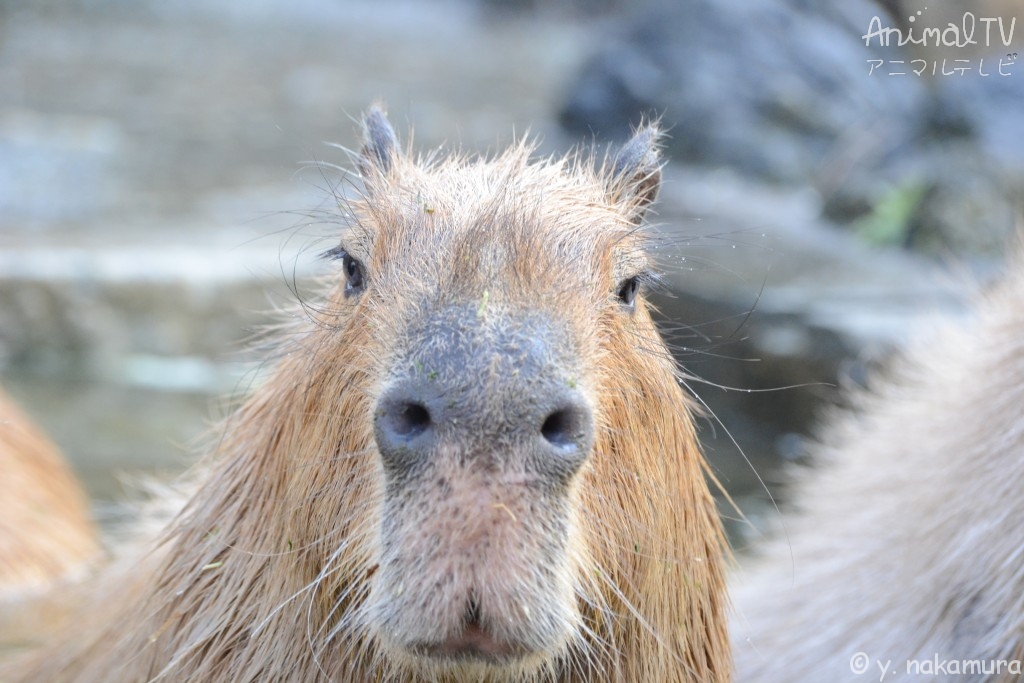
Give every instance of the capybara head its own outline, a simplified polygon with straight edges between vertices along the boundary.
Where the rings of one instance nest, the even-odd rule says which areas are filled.
[[[562,651],[582,625],[577,603],[587,554],[580,533],[579,473],[593,455],[596,432],[606,427],[600,397],[616,388],[606,346],[618,335],[628,335],[638,287],[651,268],[638,245],[636,220],[655,190],[659,172],[649,130],[620,157],[621,175],[608,182],[567,174],[562,166],[529,167],[522,147],[493,164],[446,161],[425,169],[399,154],[391,128],[378,110],[369,113],[362,169],[368,191],[338,249],[347,285],[337,305],[342,337],[358,328],[365,337],[345,355],[364,370],[361,411],[371,416],[378,491],[372,497],[379,523],[371,535],[378,566],[358,621],[398,655],[445,661],[535,661]],[[639,180],[644,196],[626,182]]]
[[[583,153],[537,162],[523,143],[492,159],[459,156],[416,158],[402,149],[382,111],[373,108],[364,119],[364,146],[357,159],[364,188],[357,197],[340,199],[343,223],[326,300],[311,304],[284,335],[277,370],[225,425],[198,490],[169,533],[151,580],[131,576],[144,592],[67,666],[101,678],[113,669],[124,681],[174,673],[182,680],[487,681],[718,681],[729,677],[730,659],[725,629],[722,534],[696,444],[688,399],[644,301],[645,284],[654,278],[642,218],[659,187],[657,128],[649,126],[604,161]]]
[[[642,298],[644,284],[654,278],[640,221],[661,180],[655,127],[646,127],[600,167],[587,157],[531,164],[529,147],[521,145],[494,160],[443,159],[420,162],[403,153],[385,116],[375,108],[365,117],[365,141],[358,161],[366,190],[359,200],[345,203],[348,220],[339,245],[329,253],[341,264],[340,283],[318,320],[322,330],[314,383],[335,388],[339,398],[316,406],[344,418],[347,440],[337,452],[352,463],[358,486],[345,492],[359,501],[349,547],[332,560],[359,563],[367,583],[340,591],[351,604],[337,616],[336,632],[352,629],[384,656],[410,669],[532,671],[597,662],[599,649],[620,647],[608,639],[637,585],[614,586],[623,554],[651,553],[653,540],[676,514],[668,506],[708,504],[699,466],[686,471],[687,482],[665,482],[645,459],[694,458],[684,399]],[[697,500],[638,501],[623,480],[639,478],[659,496],[682,485],[702,492]],[[687,542],[717,546],[716,526],[692,528],[658,563],[694,562],[680,555]],[[718,561],[702,547],[697,563]]]

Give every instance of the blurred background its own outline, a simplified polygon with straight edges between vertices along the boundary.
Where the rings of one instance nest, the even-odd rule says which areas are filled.
[[[664,189],[654,219],[667,238],[657,251],[671,290],[656,296],[666,336],[695,380],[691,385],[716,417],[700,418],[700,433],[716,473],[755,524],[750,526],[724,507],[733,538],[742,549],[773,510],[767,491],[785,504],[786,464],[803,460],[816,415],[836,401],[837,386],[857,383],[927,315],[959,313],[965,288],[998,274],[1024,194],[1024,61],[1023,2],[1007,0],[651,0],[0,0],[0,381],[62,446],[103,515],[104,503],[124,496],[124,475],[178,472],[194,460],[195,445],[229,398],[245,392],[254,375],[243,342],[324,267],[315,256],[336,243],[333,228],[308,216],[328,206],[336,176],[316,163],[349,164],[345,154],[324,141],[355,148],[358,114],[376,98],[384,101],[403,140],[414,126],[417,147],[494,151],[527,131],[542,139],[542,153],[566,151],[579,142],[619,142],[644,115],[660,115],[669,131]],[[873,28],[896,28],[920,42],[924,28],[939,28],[948,45],[863,38]]]

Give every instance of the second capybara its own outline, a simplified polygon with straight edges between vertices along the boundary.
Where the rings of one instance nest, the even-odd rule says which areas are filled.
[[[376,107],[364,117],[364,146],[357,159],[364,190],[356,198],[340,200],[339,245],[326,255],[337,264],[321,303],[306,302],[297,323],[281,333],[275,372],[224,425],[196,478],[191,499],[144,556],[121,560],[93,584],[71,628],[1,672],[3,681],[183,681],[612,682],[728,681],[731,669],[724,582],[724,541],[678,369],[653,324],[643,292],[653,275],[642,219],[661,182],[656,127],[645,126],[613,156],[579,154],[536,162],[524,142],[491,159],[454,154],[420,159],[401,149],[384,114]]]
[[[55,444],[0,390],[0,604],[25,599],[44,592],[55,585],[82,577],[90,566],[100,558],[100,548],[97,532],[90,515],[86,497]]]
[[[812,454],[818,466],[799,477],[793,513],[784,516],[784,533],[762,547],[734,586],[735,615],[733,625],[738,680],[762,683],[901,681],[1020,681],[1024,654],[1024,329],[1024,249],[1019,249],[1002,282],[978,297],[969,316],[940,323],[904,352],[868,389],[853,392],[851,409],[833,414]]]
[[[0,659],[29,646],[61,619],[66,610],[65,600],[47,601],[47,593],[83,580],[104,559],[97,530],[92,520],[86,496],[57,447],[4,392],[0,390]]]

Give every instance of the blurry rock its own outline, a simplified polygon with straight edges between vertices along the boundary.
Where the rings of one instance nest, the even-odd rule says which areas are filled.
[[[872,241],[936,253],[997,251],[1013,229],[1013,207],[1024,195],[1024,138],[1016,133],[1024,100],[1022,79],[997,76],[1000,55],[988,56],[982,77],[978,57],[972,54],[973,71],[963,76],[916,76],[909,61],[923,55],[873,39],[868,47],[863,38],[876,15],[882,27],[901,26],[881,5],[865,0],[835,4],[808,0],[724,0],[686,0],[654,4],[634,14],[621,34],[600,47],[574,82],[559,120],[574,134],[619,139],[645,116],[661,116],[669,132],[668,151],[673,158],[710,167],[728,167],[756,180],[815,188],[821,198],[825,218],[854,226]],[[907,75],[887,75],[902,68]]]
[[[624,34],[598,50],[574,84],[561,115],[562,124],[577,135],[596,134],[614,139],[621,137],[646,114],[662,115],[670,132],[669,151],[677,160],[734,167],[748,174],[777,181],[806,181],[826,166],[849,164],[866,155],[883,156],[906,141],[919,125],[926,93],[921,81],[868,75],[870,58],[893,59],[893,49],[867,48],[861,38],[872,16],[885,14],[878,6],[859,0],[836,8],[799,0],[723,1],[687,0],[658,4],[634,17]]]
[[[236,365],[247,340],[258,335],[259,327],[270,319],[266,309],[309,295],[309,279],[319,264],[312,254],[287,253],[274,246],[172,245],[168,237],[157,251],[145,244],[130,245],[102,240],[78,248],[0,247],[0,369],[18,368],[48,375],[60,374],[140,385],[164,385],[175,391],[182,385],[217,392],[226,387],[205,370],[207,364]],[[234,381],[231,371],[222,374],[229,384]]]
[[[1000,54],[986,59],[986,69],[994,73],[988,77],[954,78],[943,79],[938,94],[939,107],[958,107],[966,125],[987,159],[991,161],[994,170],[1005,175],[1018,186],[1024,185],[1024,136],[1020,135],[1022,106],[1024,108],[1024,58],[1018,58],[1013,66],[1007,66],[1006,70],[1012,76],[1002,77],[995,75]]]
[[[952,145],[936,145],[919,153],[918,171],[906,175],[927,178],[927,192],[911,219],[904,246],[940,256],[979,253],[1002,254],[1015,229],[1015,213],[1012,184],[1006,176],[994,168],[990,158],[974,145],[960,142]]]
[[[562,14],[573,14],[585,16],[591,16],[609,13],[630,6],[635,6],[639,3],[635,0],[631,2],[627,0],[479,0],[480,5],[488,11],[498,15],[518,14],[523,15],[555,11]]]

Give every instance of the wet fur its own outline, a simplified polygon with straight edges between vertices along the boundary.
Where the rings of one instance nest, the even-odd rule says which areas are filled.
[[[1024,519],[1024,264],[1019,251],[1003,282],[979,298],[969,318],[946,321],[913,344],[870,389],[853,393],[854,410],[833,415],[814,454],[818,467],[800,477],[794,513],[784,517],[784,533],[761,549],[741,574],[733,593],[736,610],[733,625],[738,680],[767,683],[880,680],[878,661],[892,661],[886,680],[947,680],[939,675],[907,676],[907,660],[1019,660],[1024,650],[1024,548],[1021,537]],[[872,657],[869,670],[860,676],[851,672],[850,658],[860,651]],[[948,680],[1015,680],[1020,676],[992,677],[953,675]]]
[[[730,667],[723,579],[723,538],[694,434],[689,399],[641,298],[630,314],[614,300],[617,282],[646,261],[638,220],[651,197],[653,138],[618,170],[582,155],[534,163],[529,146],[519,144],[494,160],[460,157],[423,161],[395,151],[372,111],[367,121],[368,151],[358,159],[367,189],[361,198],[342,202],[345,247],[367,262],[369,286],[360,297],[346,296],[341,271],[330,276],[323,304],[309,304],[301,324],[282,332],[277,370],[221,428],[221,434],[195,477],[195,493],[147,555],[122,560],[92,586],[74,629],[0,673],[6,681],[416,681],[618,681],[643,683],[728,680]],[[512,308],[533,307],[563,324],[580,355],[577,380],[595,405],[596,444],[585,466],[573,479],[561,523],[569,530],[565,577],[576,611],[567,640],[524,662],[437,664],[397,651],[373,631],[372,592],[380,580],[380,533],[385,497],[372,431],[374,401],[417,303],[439,291],[475,303],[482,319],[499,319]],[[487,519],[512,534],[547,532],[513,496]],[[525,581],[529,575],[512,554],[493,561],[511,565]],[[411,589],[430,595],[426,578],[410,574]],[[422,520],[425,527],[440,529],[436,513]]]

